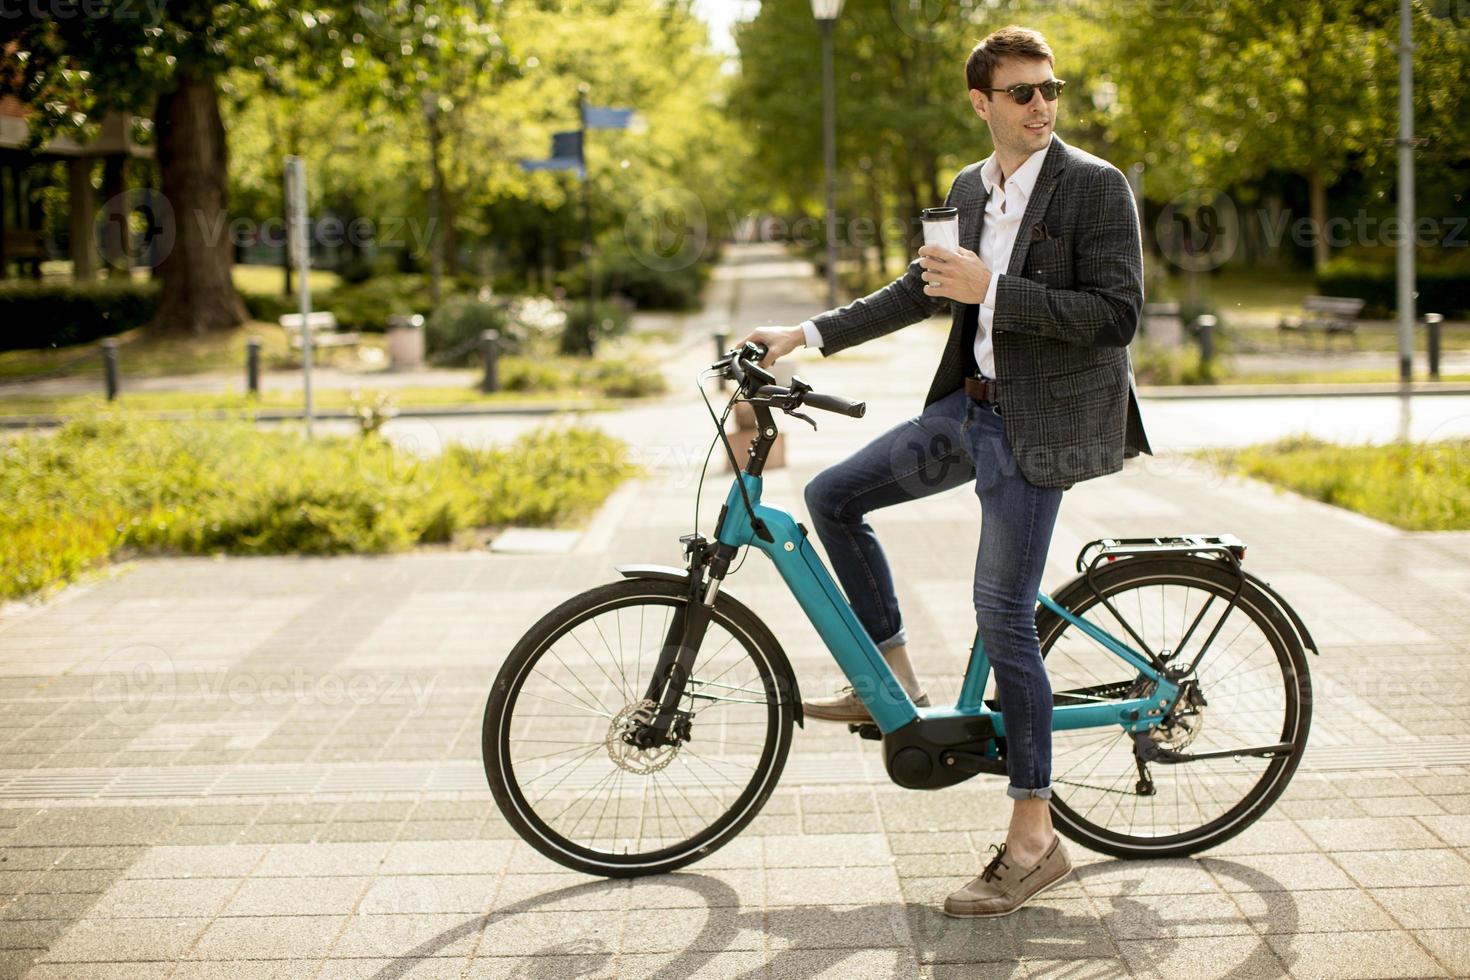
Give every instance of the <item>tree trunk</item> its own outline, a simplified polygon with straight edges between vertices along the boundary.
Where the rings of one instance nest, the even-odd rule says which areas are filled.
[[[441,159],[442,133],[439,124],[437,103],[427,94],[423,100],[428,143],[431,183],[429,192],[430,278],[430,303],[436,310],[440,303],[444,262],[444,241],[440,225],[442,218],[441,211],[444,199],[444,182]]]
[[[162,254],[158,269],[162,285],[159,307],[152,325],[158,330],[200,333],[231,328],[245,321],[246,310],[231,281],[232,246],[228,232],[227,195],[227,151],[214,75],[180,73],[176,88],[159,96],[156,109],[157,155],[162,195],[173,210],[173,242],[160,241]]]
[[[1320,169],[1314,165],[1308,171],[1311,222],[1314,229],[1314,271],[1320,272],[1330,259],[1331,251],[1326,232],[1327,211],[1326,198],[1326,185]]]

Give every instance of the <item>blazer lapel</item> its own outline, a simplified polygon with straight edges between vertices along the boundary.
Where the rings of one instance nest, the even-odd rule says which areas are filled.
[[[1006,275],[1020,275],[1028,254],[1033,232],[1045,213],[1058,182],[1058,176],[1065,166],[1068,146],[1054,133],[1040,172],[1029,200],[1013,246]]]

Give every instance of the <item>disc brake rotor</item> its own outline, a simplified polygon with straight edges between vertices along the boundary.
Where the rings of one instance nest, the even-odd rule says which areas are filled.
[[[621,769],[639,775],[647,775],[663,769],[669,765],[678,754],[681,742],[644,748],[632,743],[627,736],[651,722],[657,709],[655,702],[646,699],[628,704],[614,716],[604,741],[610,759]]]

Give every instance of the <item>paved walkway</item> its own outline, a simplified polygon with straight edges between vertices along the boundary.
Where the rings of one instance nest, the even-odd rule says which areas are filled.
[[[1043,587],[1060,586],[1081,543],[1099,535],[1234,531],[1250,544],[1248,563],[1299,607],[1323,649],[1311,664],[1317,698],[1309,753],[1283,800],[1241,837],[1193,859],[1122,863],[1076,848],[1077,878],[1000,922],[949,921],[934,906],[978,870],[987,845],[1001,837],[1008,809],[999,780],[986,777],[937,793],[902,792],[883,779],[876,746],[816,722],[798,733],[781,787],[741,839],[682,873],[613,883],[565,873],[514,838],[491,802],[478,762],[482,704],[504,652],[540,613],[577,590],[612,579],[617,562],[676,562],[709,432],[697,400],[622,420],[651,475],[613,495],[596,525],[565,554],[426,553],[386,558],[139,560],[33,608],[7,610],[0,627],[0,976],[58,977],[1027,977],[1430,977],[1470,973],[1470,534],[1410,534],[1163,455],[1067,493]],[[915,653],[936,697],[954,697],[972,633],[968,577],[978,536],[978,503],[961,489],[875,517],[895,567]],[[817,470],[912,410],[933,365],[923,326],[798,370],[827,389],[870,399],[866,420],[824,418],[818,433],[792,423],[787,467],[768,471],[767,497],[801,511],[800,488]],[[836,682],[835,669],[770,566],[755,555],[730,582],[729,591],[769,618],[809,691]],[[741,322],[789,322],[789,280],[775,274],[765,288],[724,293]],[[724,487],[713,473],[701,503],[700,526],[709,531]],[[708,352],[688,344],[688,377]]]

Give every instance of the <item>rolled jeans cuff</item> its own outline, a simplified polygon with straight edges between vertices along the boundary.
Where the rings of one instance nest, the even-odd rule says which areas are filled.
[[[907,638],[906,629],[901,628],[898,632],[888,639],[881,642],[877,643],[878,650],[883,653],[898,646],[905,646],[907,642]]]
[[[1052,796],[1052,787],[1048,785],[1040,788],[1023,788],[1012,785],[1007,787],[1007,794],[1010,798],[1020,800],[1035,798],[1049,800]]]

